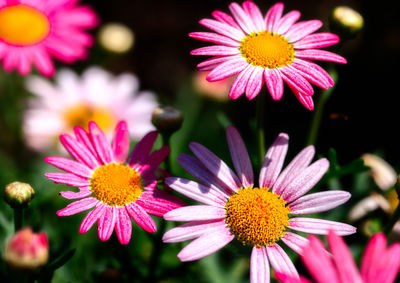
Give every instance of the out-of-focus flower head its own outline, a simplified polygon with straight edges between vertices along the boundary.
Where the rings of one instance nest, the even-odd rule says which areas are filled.
[[[111,136],[114,128],[119,120],[124,119],[133,125],[130,129],[130,136],[137,141],[154,128],[151,122],[151,115],[157,104],[155,96],[151,91],[138,91],[139,86],[138,79],[133,75],[128,73],[115,76],[98,67],[91,67],[84,72],[81,77],[69,70],[62,70],[58,73],[54,84],[49,81],[39,77],[33,76],[27,79],[27,88],[37,96],[31,99],[24,115],[24,124],[23,128],[26,142],[32,148],[38,151],[44,151],[54,146],[60,133],[72,133],[75,126],[87,127],[89,121],[95,121],[103,130],[107,136]]]
[[[49,245],[46,233],[43,232],[39,233],[35,233],[28,227],[17,232],[8,242],[5,249],[4,257],[6,264],[15,269],[22,270],[35,270],[46,264],[48,260],[49,254]]]
[[[337,6],[332,12],[330,19],[330,29],[344,38],[351,38],[355,36],[362,29],[364,25],[364,20],[361,14],[351,8],[347,6]]]
[[[98,35],[98,39],[101,46],[108,51],[114,53],[118,54],[122,54],[126,53],[132,49],[134,44],[134,34],[132,30],[128,27],[120,23],[107,23],[102,26],[99,31]]]
[[[30,202],[33,198],[35,194],[34,190],[33,189],[30,184],[25,183],[21,182],[14,182],[9,184],[5,187],[5,191],[4,194],[5,200],[11,207],[16,208],[23,208],[28,206]]]
[[[206,80],[208,72],[199,71],[194,74],[193,79],[193,84],[194,88],[198,94],[209,99],[221,102],[225,102],[228,101],[228,95],[230,87],[233,83],[233,79],[232,77],[222,80],[214,82],[210,82]]]
[[[98,220],[98,235],[101,241],[105,241],[109,239],[115,229],[118,238],[121,244],[128,244],[131,238],[132,228],[131,218],[142,228],[148,232],[155,232],[157,228],[154,221],[148,214],[162,217],[166,212],[184,205],[180,199],[164,192],[157,188],[157,178],[155,173],[159,166],[167,156],[170,150],[168,146],[164,146],[160,149],[151,152],[158,133],[154,131],[149,133],[138,142],[129,157],[129,133],[127,123],[121,120],[115,128],[115,134],[111,145],[105,135],[96,123],[90,121],[88,132],[78,126],[74,128],[75,137],[65,134],[61,135],[60,140],[66,149],[76,160],[60,157],[46,157],[44,161],[68,173],[46,173],[45,176],[55,182],[79,187],[79,192],[65,191],[60,193],[64,198],[75,200],[65,208],[57,212],[57,216],[68,216],[92,209],[84,218],[79,229],[79,233],[86,233]]]
[[[267,152],[259,175],[258,187],[255,183],[251,161],[242,139],[235,127],[228,127],[226,134],[235,171],[205,147],[197,143],[191,143],[190,148],[197,157],[181,154],[177,159],[182,167],[202,183],[176,177],[167,178],[166,183],[174,190],[203,204],[193,205],[172,210],[164,215],[164,219],[171,221],[187,221],[189,222],[169,230],[163,237],[163,241],[170,243],[194,240],[179,252],[178,257],[181,261],[194,261],[211,254],[222,248],[235,239],[252,248],[250,268],[250,282],[270,282],[270,264],[274,270],[298,276],[295,266],[281,246],[281,242],[298,253],[302,253],[302,248],[308,244],[308,240],[293,231],[317,234],[327,234],[331,228],[341,235],[348,235],[355,232],[355,227],[343,223],[308,217],[294,217],[326,211],[346,202],[351,196],[348,192],[338,190],[306,194],[324,175],[329,166],[329,162],[323,158],[311,164],[315,151],[313,146],[306,147],[282,170],[284,161],[288,148],[288,136],[281,132]]]
[[[211,71],[207,76],[207,80],[212,82],[222,80],[237,74],[228,94],[231,99],[238,99],[244,92],[250,101],[257,96],[265,83],[269,92],[274,100],[281,100],[285,81],[297,98],[307,109],[311,110],[315,107],[312,98],[314,91],[310,83],[325,89],[333,86],[334,82],[330,75],[318,65],[310,61],[316,60],[346,63],[346,59],[336,54],[319,49],[333,45],[339,42],[339,37],[335,34],[323,32],[315,33],[322,25],[321,21],[315,20],[296,22],[300,17],[300,11],[291,11],[283,16],[284,5],[278,2],[270,8],[264,16],[256,5],[250,1],[246,1],[241,5],[232,2],[229,6],[232,16],[220,11],[214,11],[212,15],[214,19],[200,19],[200,24],[208,28],[214,32],[195,32],[188,34],[192,37],[203,41],[207,41],[217,44],[212,46],[203,47],[192,51],[191,55],[214,56],[204,61],[197,66],[200,71]]]
[[[343,239],[332,231],[328,235],[328,241],[332,257],[327,253],[322,243],[316,236],[309,236],[309,244],[304,247],[301,258],[310,274],[314,280],[312,281],[302,277],[298,278],[280,272],[276,274],[280,282],[287,283],[308,283],[313,282],[322,283],[326,282],[335,283],[360,282],[358,283],[381,282],[390,283],[394,282],[399,271],[400,267],[400,244],[396,243],[386,249],[387,244],[385,235],[381,233],[374,235],[370,240],[363,254],[360,271],[359,272],[349,249]]]
[[[3,62],[3,67],[5,71],[11,71],[15,69],[22,75],[28,75],[31,71],[32,65],[35,66],[40,73],[46,76],[52,76],[55,70],[52,57],[70,64],[78,59],[86,59],[88,55],[87,48],[93,44],[93,38],[87,33],[87,29],[95,27],[98,21],[96,15],[90,7],[79,5],[78,1],[74,0],[57,1],[37,0],[14,0],[12,1],[0,1],[0,58]]]
[[[369,172],[372,177],[379,188],[385,191],[393,187],[397,180],[397,174],[393,167],[389,164],[383,159],[376,155],[367,153],[360,156],[364,161],[365,165],[371,167]]]

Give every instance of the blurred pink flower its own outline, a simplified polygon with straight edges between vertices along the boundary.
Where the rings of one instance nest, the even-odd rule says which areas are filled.
[[[117,125],[111,146],[104,134],[95,122],[89,122],[89,132],[80,127],[74,127],[75,138],[67,134],[61,135],[60,140],[71,155],[77,161],[61,157],[45,157],[46,162],[69,173],[46,173],[45,176],[57,183],[62,183],[80,188],[79,192],[66,191],[60,193],[64,198],[78,200],[70,204],[65,208],[57,212],[57,216],[68,216],[93,208],[82,221],[79,232],[85,234],[98,220],[98,236],[103,241],[109,240],[115,228],[120,244],[128,244],[131,238],[132,226],[130,217],[147,232],[155,232],[157,228],[155,222],[149,215],[163,216],[166,212],[181,206],[181,200],[158,189],[157,184],[156,170],[169,153],[169,146],[164,146],[160,149],[150,153],[157,136],[155,131],[148,133],[142,140],[138,142],[128,159],[129,141],[127,124],[123,121]]]
[[[90,121],[94,121],[100,126],[107,136],[111,136],[115,126],[119,120],[124,120],[133,125],[130,129],[130,136],[137,141],[154,128],[151,122],[151,115],[157,104],[154,93],[146,91],[138,92],[139,85],[138,80],[134,75],[128,73],[115,76],[98,67],[90,67],[79,77],[73,72],[69,70],[62,70],[57,73],[55,85],[45,79],[36,76],[28,77],[27,82],[27,88],[38,97],[30,99],[28,107],[24,115],[24,124],[23,128],[26,141],[30,147],[38,151],[43,151],[50,148],[56,144],[58,136],[62,133],[72,133],[74,126],[86,127]]]
[[[339,191],[321,192],[305,195],[321,178],[329,167],[329,162],[324,158],[309,165],[314,155],[314,146],[305,147],[281,172],[288,147],[288,135],[281,133],[277,138],[267,152],[259,176],[259,186],[254,187],[254,176],[251,162],[243,141],[235,127],[227,127],[227,139],[232,159],[236,172],[210,151],[198,143],[191,143],[190,147],[197,158],[183,154],[178,157],[178,161],[184,169],[201,181],[202,184],[182,178],[172,177],[166,179],[166,184],[179,193],[202,203],[202,205],[187,206],[170,211],[164,215],[164,219],[171,221],[190,221],[170,230],[163,237],[163,241],[170,243],[195,239],[178,253],[178,258],[183,261],[197,260],[213,253],[225,246],[235,238],[244,244],[252,247],[250,270],[251,282],[269,282],[270,278],[269,263],[276,271],[286,272],[297,278],[298,274],[289,257],[277,242],[280,240],[296,252],[301,253],[303,247],[308,244],[308,240],[291,230],[315,234],[326,234],[331,228],[343,236],[355,233],[355,227],[342,223],[306,217],[291,217],[297,215],[307,215],[329,210],[347,201],[350,197],[349,192]]]
[[[358,271],[351,254],[343,239],[331,230],[328,236],[328,241],[332,257],[326,252],[322,242],[316,236],[309,236],[309,244],[303,249],[303,253],[301,257],[307,269],[315,281],[321,283],[329,282],[336,283],[354,282],[375,283],[393,283],[400,268],[400,243],[393,244],[390,248],[386,249],[386,238],[384,234],[378,233],[371,238],[364,252],[362,260],[360,272]],[[310,281],[305,278],[298,279],[286,274],[276,273],[277,277],[281,282],[288,283],[306,283]]]
[[[206,78],[210,81],[217,81],[238,74],[230,89],[229,98],[236,99],[246,92],[246,97],[251,100],[256,97],[265,83],[273,99],[280,100],[284,89],[283,81],[285,81],[302,104],[311,111],[314,107],[312,96],[314,91],[310,82],[326,90],[334,85],[334,81],[326,71],[309,60],[330,61],[340,63],[347,63],[344,58],[336,54],[318,49],[339,43],[339,37],[331,33],[313,33],[322,26],[322,21],[316,20],[296,22],[300,17],[300,11],[292,11],[282,16],[284,7],[283,3],[277,3],[269,9],[264,17],[258,7],[252,1],[245,1],[241,6],[236,3],[230,3],[229,8],[233,17],[221,11],[214,11],[212,14],[215,19],[202,19],[199,23],[215,32],[196,32],[188,34],[193,38],[214,43],[218,45],[204,47],[191,51],[192,55],[199,55],[216,56],[199,64],[198,69],[202,71],[211,71]]]
[[[3,66],[6,71],[10,71],[16,69],[20,74],[25,75],[30,74],[32,65],[35,65],[39,72],[47,76],[52,76],[55,70],[51,57],[54,57],[64,62],[71,63],[78,59],[85,59],[87,56],[87,48],[92,45],[93,39],[85,30],[96,26],[98,21],[97,17],[90,7],[78,5],[78,0],[72,0],[51,1],[45,0],[0,0],[0,57],[3,61]]]

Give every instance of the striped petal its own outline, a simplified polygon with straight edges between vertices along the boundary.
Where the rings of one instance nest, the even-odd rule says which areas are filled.
[[[84,178],[90,178],[92,174],[92,170],[90,170],[87,166],[83,164],[64,157],[45,157],[44,161],[60,169],[71,173]]]
[[[43,175],[52,180],[56,183],[61,183],[66,184],[70,186],[76,186],[78,187],[83,186],[87,186],[90,184],[88,179],[77,176],[73,174],[67,173],[47,173]]]
[[[305,21],[294,24],[288,31],[284,36],[288,39],[289,43],[292,43],[299,40],[312,33],[319,29],[322,25],[322,22],[318,20],[312,20],[308,21]]]
[[[244,10],[249,16],[253,23],[256,29],[255,31],[265,31],[266,29],[265,20],[264,22],[263,16],[256,4],[255,4],[251,1],[245,1],[242,5],[242,6]]]
[[[125,208],[126,207],[119,207],[117,210],[117,217],[115,225],[115,230],[120,243],[124,245],[129,243],[131,238],[132,230],[132,225],[131,220]]]
[[[222,45],[214,45],[212,46],[208,46],[199,48],[191,51],[190,53],[191,55],[206,56],[222,56],[235,55],[240,54],[240,52],[239,48],[235,47],[231,47]]]
[[[90,122],[89,125],[90,137],[96,151],[100,159],[103,163],[103,164],[107,164],[111,162],[113,159],[113,153],[110,145],[105,135],[95,122]]]
[[[96,199],[92,197],[89,197],[78,201],[76,201],[68,205],[68,206],[61,210],[57,211],[57,215],[60,216],[68,216],[76,214],[89,209],[95,206],[100,202]]]
[[[79,233],[82,234],[87,232],[101,216],[105,211],[106,209],[106,204],[102,203],[99,203],[94,210],[90,211],[85,217],[81,223],[79,230]]]
[[[156,190],[143,192],[138,200],[136,200],[136,203],[143,208],[149,214],[161,217],[166,213],[172,210],[180,207],[186,204],[181,200],[175,196],[166,193],[157,189]]]
[[[240,43],[239,42],[225,36],[219,34],[207,32],[194,32],[189,34],[190,37],[204,41],[207,41],[215,43],[220,45],[224,45],[232,47],[237,47],[237,49],[240,45]]]
[[[327,61],[344,64],[348,63],[347,62],[347,60],[343,57],[339,55],[325,50],[313,49],[307,49],[305,50],[300,50],[296,51],[295,56],[297,58],[312,60]]]
[[[330,46],[335,44],[339,42],[339,38],[336,34],[328,33],[315,33],[310,35],[309,35],[294,43],[294,48],[297,49],[306,49],[321,48]]]
[[[209,19],[203,19],[199,21],[200,24],[218,33],[226,36],[238,41],[241,41],[245,36],[245,35],[241,30],[229,25],[228,24],[213,20]]]
[[[264,69],[258,66],[254,68],[252,69],[254,69],[247,83],[246,88],[246,97],[250,100],[254,99],[259,93],[263,85],[263,77]]]
[[[297,70],[301,76],[302,76],[308,81],[316,85],[321,88],[326,89],[327,89],[335,84],[333,80],[327,72],[317,65],[313,63],[297,59],[293,62],[291,66]]]
[[[81,143],[75,140],[74,138],[67,134],[64,134],[60,136],[60,140],[66,149],[71,155],[73,157],[80,162],[84,163],[86,165],[90,168],[93,169],[99,166],[99,162],[98,162],[96,157],[92,154],[90,150]]]
[[[175,209],[165,214],[164,217],[165,220],[174,221],[189,221],[210,220],[217,220],[225,218],[225,209],[220,207],[216,207],[207,205],[191,205],[193,206],[188,206]]]
[[[200,71],[209,71],[213,69],[222,63],[229,61],[237,57],[237,55],[234,55],[232,56],[214,57],[206,60],[202,62],[197,65],[197,69]]]
[[[240,72],[234,81],[230,89],[229,94],[229,98],[233,99],[237,99],[238,98],[245,92],[247,84],[254,68],[255,67],[249,64],[245,69]]]
[[[111,236],[113,232],[115,225],[116,220],[117,218],[116,213],[117,215],[117,208],[115,207],[108,207],[107,205],[105,210],[100,217],[98,223],[98,235],[100,240],[103,241],[107,241]]]
[[[284,8],[284,4],[282,3],[276,3],[268,10],[265,17],[266,29],[271,32],[274,32],[281,18],[282,13]]]
[[[114,160],[121,163],[125,162],[126,159],[128,155],[130,141],[129,140],[129,133],[127,123],[124,121],[120,121],[122,122],[119,122],[115,129],[115,133],[114,138],[112,142],[112,150],[114,154]]]
[[[144,136],[136,145],[128,159],[128,165],[132,167],[137,164],[142,164],[144,160],[148,157],[156,139],[157,139],[158,134],[156,131],[152,131]]]
[[[219,65],[215,68],[208,74],[206,78],[208,81],[212,82],[225,79],[238,73],[245,69],[248,65],[246,61],[243,57],[239,57],[237,58],[236,58],[226,62]]]
[[[356,232],[356,228],[350,225],[338,222],[326,220],[311,218],[298,217],[289,219],[289,228],[297,231],[314,234],[320,234],[324,235],[328,234],[329,230],[333,230],[339,235],[348,235],[352,234]]]
[[[212,12],[212,16],[217,20],[223,23],[228,24],[228,25],[233,27],[239,30],[241,30],[240,26],[236,23],[234,19],[229,15],[228,14],[217,10]]]
[[[304,248],[309,244],[309,240],[297,234],[290,232],[285,232],[285,236],[282,239],[283,242],[298,254],[302,255],[303,253]]]
[[[329,210],[334,208],[346,202],[350,199],[351,195],[350,193],[343,191],[327,191],[325,192],[320,192],[307,195],[299,198],[295,201],[289,204],[291,212],[291,214],[295,215],[308,214],[312,214],[321,212]]]
[[[89,196],[92,194],[91,190],[90,190],[86,188],[81,188],[79,192],[67,191],[60,192],[60,195],[65,198],[68,199],[81,199]]]
[[[274,100],[279,100],[282,98],[284,90],[284,86],[281,73],[280,73],[279,69],[268,69],[266,68],[264,72],[264,79],[269,92]]]
[[[290,65],[280,68],[282,75],[283,80],[291,87],[295,89],[299,92],[303,93],[307,95],[313,95],[314,91],[312,87],[307,80],[302,77],[297,70]]]
[[[286,33],[300,17],[300,12],[296,10],[294,10],[284,15],[279,21],[275,29],[275,32],[282,35]]]
[[[295,267],[293,263],[289,257],[279,245],[275,243],[273,246],[271,246],[265,247],[269,261],[274,270],[278,271],[279,272],[284,273],[296,278],[300,278]]]
[[[250,17],[245,12],[242,8],[241,6],[234,2],[229,5],[229,7],[230,11],[236,21],[245,33],[249,34],[253,32],[256,32],[257,30],[252,21]]]
[[[125,206],[128,213],[139,226],[147,232],[153,233],[152,232],[157,232],[157,228],[156,225],[154,221],[146,212],[142,207],[134,202],[129,204]]]
[[[269,263],[266,252],[265,247],[260,248],[254,247],[252,249],[250,265],[250,282],[253,283],[269,283],[270,281],[270,270]]]

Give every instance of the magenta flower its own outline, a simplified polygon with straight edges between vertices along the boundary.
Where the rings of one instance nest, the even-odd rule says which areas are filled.
[[[309,236],[309,243],[304,249],[301,258],[310,274],[316,282],[330,282],[334,283],[357,282],[373,283],[377,282],[384,283],[390,283],[394,282],[399,271],[400,267],[400,243],[393,244],[390,248],[386,249],[386,238],[384,234],[378,233],[371,238],[363,255],[360,272],[358,271],[351,254],[343,239],[334,232],[332,230],[328,235],[328,241],[332,258],[326,252],[322,242],[316,236]],[[277,277],[281,282],[290,283],[307,283],[311,282],[305,278],[294,278],[287,274],[277,273]]]
[[[172,221],[190,221],[170,230],[163,237],[164,242],[178,242],[195,239],[177,254],[181,261],[193,261],[211,254],[225,246],[235,238],[244,244],[252,247],[250,272],[251,282],[269,282],[270,277],[269,264],[277,271],[286,272],[294,277],[298,276],[296,269],[288,256],[278,243],[280,240],[296,252],[301,253],[303,247],[309,243],[307,239],[292,232],[297,231],[316,234],[326,234],[331,228],[341,235],[353,234],[356,229],[352,226],[337,222],[304,217],[291,217],[297,215],[311,214],[329,210],[347,201],[351,197],[347,191],[331,191],[315,193],[304,196],[321,178],[329,167],[329,162],[323,158],[309,165],[314,155],[314,146],[309,146],[300,152],[283,171],[281,171],[288,147],[288,136],[282,133],[277,138],[267,152],[259,175],[259,185],[255,186],[252,166],[242,138],[234,127],[227,127],[227,138],[232,159],[236,172],[230,169],[225,163],[206,148],[196,143],[191,143],[190,147],[197,158],[182,153],[177,160],[188,172],[201,181],[201,184],[187,179],[172,177],[166,179],[166,184],[178,192],[203,204],[178,208],[165,214],[164,219]]]
[[[0,0],[0,57],[3,61],[3,66],[5,71],[10,71],[16,69],[20,74],[25,75],[29,74],[33,64],[41,74],[48,76],[52,76],[55,69],[51,59],[52,56],[65,62],[70,63],[78,59],[85,59],[87,56],[87,49],[93,42],[93,38],[84,30],[94,27],[98,22],[97,17],[90,7],[78,5],[78,0],[63,0],[59,1],[37,0]]]
[[[230,3],[229,8],[233,17],[221,11],[214,11],[212,14],[215,19],[202,19],[199,23],[215,32],[196,32],[188,34],[194,38],[205,41],[209,41],[218,44],[193,50],[190,54],[213,56],[213,58],[204,61],[197,66],[200,71],[211,71],[207,77],[208,81],[217,81],[238,74],[230,89],[229,98],[236,99],[246,92],[246,97],[251,100],[256,97],[265,83],[273,99],[280,100],[283,94],[284,86],[283,81],[285,81],[302,104],[311,111],[314,107],[312,97],[314,91],[310,82],[326,90],[334,85],[334,81],[326,71],[309,60],[330,61],[340,63],[347,63],[344,58],[336,54],[318,49],[339,43],[339,37],[331,33],[313,33],[322,26],[322,21],[316,20],[296,22],[300,17],[300,11],[292,11],[282,16],[284,7],[283,3],[277,3],[269,9],[264,17],[258,8],[252,1],[245,1],[241,6],[236,3]]]
[[[45,157],[46,162],[69,173],[46,173],[45,176],[57,183],[61,183],[79,187],[80,191],[76,192],[69,191],[60,193],[65,199],[79,199],[56,213],[60,216],[69,216],[93,208],[85,217],[80,226],[79,233],[86,233],[98,220],[98,235],[101,241],[107,241],[113,233],[114,228],[121,244],[126,244],[130,241],[132,229],[131,218],[142,228],[148,232],[155,232],[157,228],[154,221],[149,215],[163,216],[167,212],[183,205],[181,200],[158,189],[155,171],[169,153],[169,146],[164,146],[158,150],[150,152],[157,137],[157,132],[151,132],[138,142],[127,161],[129,145],[128,125],[123,121],[116,126],[114,139],[111,146],[101,130],[94,121],[89,123],[89,133],[80,127],[74,127],[75,138],[67,134],[61,135],[60,139],[63,145],[76,161],[62,157]]]

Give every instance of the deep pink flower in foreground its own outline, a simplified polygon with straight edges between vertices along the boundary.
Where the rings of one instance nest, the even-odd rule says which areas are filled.
[[[309,243],[304,249],[301,258],[309,272],[315,281],[312,282],[325,283],[325,282],[340,283],[351,282],[358,283],[390,283],[394,282],[399,271],[400,267],[400,243],[393,244],[390,248],[386,248],[387,243],[385,235],[381,233],[374,235],[370,240],[363,254],[360,272],[358,271],[351,254],[343,239],[332,231],[328,235],[328,241],[332,257],[325,250],[323,244],[316,236],[309,236]],[[277,273],[277,277],[281,282],[288,283],[311,283],[307,278],[294,278],[287,274]]]
[[[78,5],[77,0],[62,0],[58,1],[38,0],[0,0],[0,59],[3,60],[3,66],[5,71],[10,71],[16,69],[20,74],[25,75],[29,74],[33,64],[41,74],[48,76],[52,76],[55,69],[51,57],[54,57],[64,62],[71,63],[78,59],[85,59],[87,56],[87,48],[93,43],[93,39],[85,30],[94,27],[98,22],[97,17],[90,7]]]
[[[164,146],[158,150],[151,152],[154,143],[157,137],[157,131],[150,132],[138,142],[128,159],[129,141],[128,125],[123,121],[116,126],[114,139],[110,145],[101,129],[93,122],[89,122],[89,133],[79,126],[74,129],[75,137],[65,134],[60,137],[61,142],[76,161],[62,157],[45,157],[46,162],[69,173],[46,173],[45,176],[57,183],[62,183],[80,188],[79,192],[66,191],[60,193],[65,199],[80,199],[70,204],[65,208],[57,212],[57,216],[69,216],[93,208],[85,217],[80,226],[79,233],[86,233],[98,220],[98,236],[103,241],[108,240],[113,233],[114,227],[120,243],[126,244],[130,241],[132,229],[131,218],[147,232],[156,232],[156,224],[149,215],[163,216],[165,213],[182,205],[181,200],[158,189],[155,171],[169,153],[169,146]]]
[[[286,82],[301,103],[311,111],[314,107],[312,97],[314,91],[310,83],[325,89],[334,85],[334,81],[326,71],[310,60],[330,61],[340,63],[346,63],[346,59],[331,52],[318,49],[339,43],[339,37],[331,33],[315,33],[322,25],[322,21],[316,20],[295,22],[300,18],[300,11],[292,11],[283,15],[284,4],[278,3],[269,9],[264,17],[258,8],[252,1],[246,1],[241,5],[232,2],[229,6],[232,16],[220,11],[215,11],[211,14],[215,19],[202,19],[199,23],[215,32],[196,32],[188,34],[193,38],[218,44],[211,46],[204,47],[191,51],[193,55],[215,56],[201,63],[197,66],[200,71],[211,71],[207,77],[208,81],[217,81],[238,74],[230,89],[229,98],[236,99],[246,92],[246,97],[251,100],[256,97],[265,83],[273,99],[280,100],[283,94],[284,86],[283,82]]]
[[[165,214],[164,219],[172,221],[190,221],[170,230],[163,237],[163,241],[171,243],[195,239],[177,254],[181,261],[193,261],[211,254],[225,246],[235,238],[244,244],[252,247],[250,272],[251,282],[270,282],[270,265],[277,271],[287,273],[297,278],[297,272],[289,257],[277,242],[281,241],[299,254],[309,241],[291,230],[316,234],[327,234],[331,228],[341,235],[348,235],[354,233],[356,229],[352,226],[337,222],[305,217],[291,217],[297,215],[312,214],[329,210],[345,202],[350,198],[350,193],[343,191],[329,191],[305,195],[321,178],[329,167],[329,162],[324,158],[309,165],[314,155],[314,146],[305,147],[281,172],[288,147],[288,135],[281,133],[267,151],[259,176],[258,186],[255,186],[252,166],[242,138],[234,127],[227,127],[227,138],[235,172],[208,149],[197,143],[191,143],[190,147],[197,158],[182,153],[178,158],[178,162],[191,174],[202,182],[200,183],[182,178],[172,177],[166,179],[166,184],[178,192],[203,204],[178,208]]]

